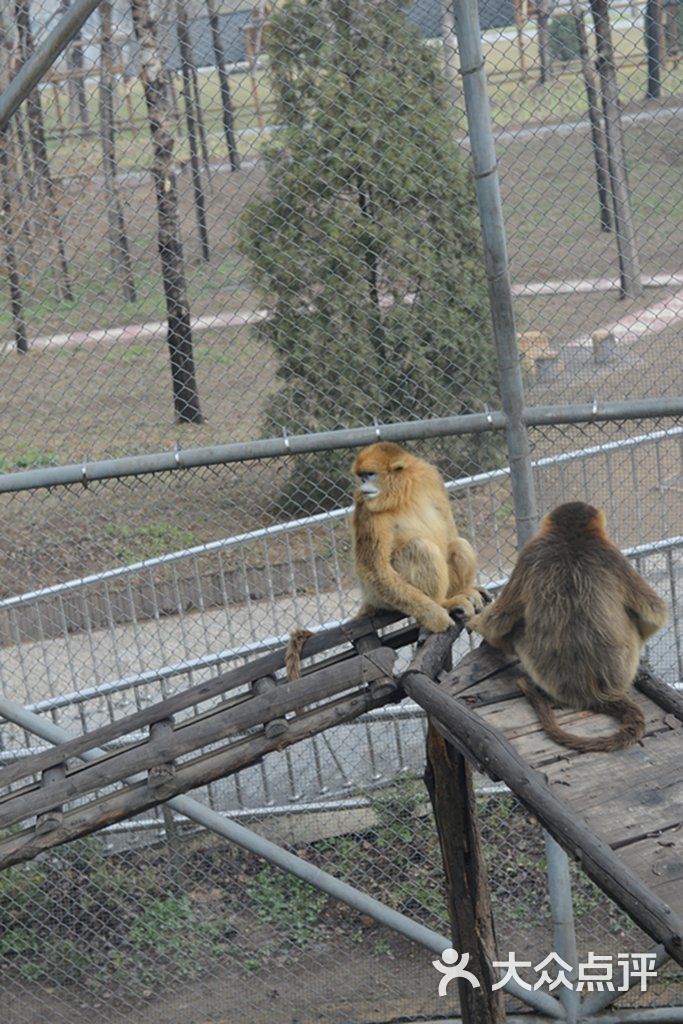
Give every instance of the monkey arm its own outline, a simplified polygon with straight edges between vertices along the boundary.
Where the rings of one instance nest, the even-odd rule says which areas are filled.
[[[633,620],[643,641],[647,640],[666,624],[668,617],[668,611],[665,603],[634,570],[633,575],[629,576],[624,603],[627,612]]]
[[[524,622],[525,605],[522,590],[514,574],[497,599],[480,613],[469,620],[468,627],[480,633],[491,645],[508,653],[514,653],[514,647],[512,641],[512,635]]]
[[[391,545],[376,537],[377,544],[371,549],[357,552],[357,568],[364,594],[364,604],[368,606],[390,608],[400,611],[415,618],[417,622],[433,632],[446,631],[453,623],[446,611],[431,597],[403,577],[391,563]]]

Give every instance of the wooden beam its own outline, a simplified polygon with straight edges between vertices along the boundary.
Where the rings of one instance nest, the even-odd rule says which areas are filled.
[[[372,697],[369,692],[363,691],[339,698],[291,720],[286,737],[268,738],[264,731],[240,739],[228,746],[177,766],[174,778],[164,790],[164,799],[195,789],[258,763],[264,755],[274,750],[281,750],[333,726],[353,720],[368,711],[397,701],[397,694],[386,694],[382,697]],[[57,846],[138,814],[158,803],[158,797],[143,780],[97,798],[66,812],[58,826],[46,835],[37,835],[33,829],[28,829],[0,841],[0,869],[31,859],[44,850]]]

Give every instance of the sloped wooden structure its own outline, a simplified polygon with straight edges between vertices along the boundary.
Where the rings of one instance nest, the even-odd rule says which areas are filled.
[[[428,638],[403,674],[394,676],[395,651],[417,641],[417,627],[398,623],[401,616],[390,614],[354,620],[309,638],[304,652],[309,662],[300,680],[289,682],[275,677],[284,667],[284,647],[106,726],[0,769],[0,869],[33,857],[40,852],[107,826],[189,790],[253,765],[270,751],[283,748],[382,705],[410,696],[429,713],[433,726],[469,760],[493,778],[504,781],[607,894],[679,962],[683,963],[683,697],[643,668],[638,678],[638,699],[647,720],[647,736],[633,748],[611,753],[578,754],[548,740],[516,682],[520,666],[483,644],[449,671],[452,642],[462,627]],[[596,735],[613,727],[602,715],[558,711],[559,722],[575,731]],[[101,751],[85,764],[76,759]],[[99,750],[116,740],[116,749]],[[310,658],[328,655],[311,664]]]
[[[305,644],[306,659],[332,651],[336,653],[307,667],[299,680],[288,682],[275,676],[284,668],[284,648],[201,683],[113,723],[23,759],[0,770],[0,869],[25,860],[45,850],[132,816],[170,798],[251,766],[272,750],[279,750],[401,697],[392,674],[396,648],[416,642],[418,630],[412,625],[394,630],[380,639],[377,632],[403,617],[390,612],[374,619],[360,618],[314,635]],[[88,755],[85,765],[78,759]]]

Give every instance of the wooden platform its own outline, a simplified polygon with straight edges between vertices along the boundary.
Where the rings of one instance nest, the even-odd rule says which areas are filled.
[[[457,718],[448,718],[428,699],[435,693],[426,686],[427,700],[414,690],[408,674],[404,686],[447,730],[458,747],[485,772],[506,781],[563,846],[585,865],[587,872],[654,938],[665,943],[671,955],[683,963],[683,696],[645,671],[638,676],[636,699],[645,716],[647,732],[642,741],[630,748],[612,753],[579,753],[557,745],[543,733],[536,715],[518,687],[519,665],[484,644],[439,678],[438,690]],[[574,732],[591,736],[615,731],[615,721],[594,713],[557,710],[558,723]],[[593,862],[597,850],[603,865],[598,871]]]

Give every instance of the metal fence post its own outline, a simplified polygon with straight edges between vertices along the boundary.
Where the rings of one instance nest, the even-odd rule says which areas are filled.
[[[489,297],[498,364],[502,407],[507,419],[506,433],[510,462],[518,544],[522,545],[531,537],[536,527],[537,515],[528,435],[523,419],[524,393],[516,335],[498,172],[488,97],[480,28],[476,0],[457,0],[454,4],[455,24],[462,64],[461,71],[483,243]]]
[[[515,512],[518,545],[522,546],[534,533],[537,521],[535,491],[528,435],[523,417],[525,401],[516,334],[504,223],[481,37],[476,0],[455,0],[454,8],[469,133],[483,243],[492,319],[498,362],[502,406],[507,418],[506,430]],[[575,973],[577,964],[576,941],[567,855],[550,836],[546,834],[547,877],[556,951]],[[578,1007],[576,992],[564,989],[562,1000],[568,1022],[575,1021]]]

